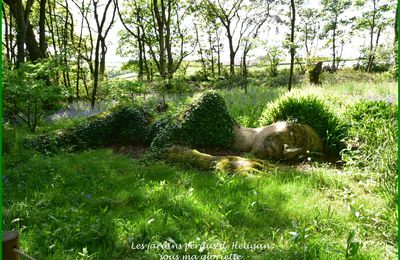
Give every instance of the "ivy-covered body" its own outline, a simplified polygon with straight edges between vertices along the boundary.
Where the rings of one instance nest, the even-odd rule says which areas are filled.
[[[143,144],[147,142],[148,128],[153,119],[152,115],[144,108],[133,106],[120,106],[103,113],[94,116],[90,118],[85,122],[80,124],[75,127],[56,131],[26,139],[25,145],[46,153],[49,152],[56,152],[62,150],[67,150],[74,151],[114,144]]]
[[[203,168],[243,169],[247,169],[247,165],[254,165],[251,161],[242,162],[240,157],[228,157],[220,158],[210,155],[201,154],[191,149],[206,148],[231,149],[240,152],[252,152],[257,158],[280,160],[290,160],[310,155],[314,152],[324,153],[324,146],[323,139],[332,149],[332,143],[326,142],[332,139],[332,124],[336,122],[332,114],[326,110],[321,102],[312,97],[307,97],[299,100],[285,99],[274,105],[264,112],[261,121],[272,121],[270,125],[258,128],[246,128],[239,125],[230,114],[224,99],[221,95],[214,91],[209,91],[197,97],[188,105],[174,115],[169,115],[151,124],[153,118],[150,112],[143,108],[135,106],[121,106],[95,116],[73,128],[62,130],[26,140],[28,145],[44,152],[53,152],[59,149],[68,150],[79,150],[116,144],[150,144],[149,156],[158,159],[162,158],[175,162],[183,159],[182,163]],[[285,119],[289,121],[273,123],[278,119]],[[185,149],[171,149],[178,146]],[[333,136],[333,140],[337,140],[337,136]],[[309,121],[311,126],[307,125]]]
[[[208,91],[194,100],[194,101],[181,111],[171,118],[164,118],[154,124],[152,134],[154,138],[151,144],[150,150],[155,156],[160,156],[166,148],[170,147],[175,144],[184,145],[193,148],[230,148],[234,141],[234,135],[233,131],[234,121],[227,108],[225,101],[221,95],[214,91]],[[153,133],[157,131],[159,133]]]

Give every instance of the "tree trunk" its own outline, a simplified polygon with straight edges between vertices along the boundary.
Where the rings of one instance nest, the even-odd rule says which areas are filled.
[[[290,69],[289,74],[288,91],[291,91],[292,86],[293,74],[294,66],[295,48],[294,43],[295,23],[295,14],[296,16],[295,9],[295,1],[293,0],[291,0],[291,26],[290,45]]]
[[[235,56],[236,54],[233,47],[233,37],[232,37],[229,32],[228,37],[230,53],[230,76],[234,76],[235,74],[235,67],[234,69],[235,61]]]
[[[76,85],[76,99],[79,99],[79,83],[81,67],[81,58],[82,60],[81,54],[83,31],[84,18],[82,14],[81,21],[80,31],[78,43],[77,65]]]
[[[45,34],[45,18],[46,4],[46,0],[40,0],[40,5],[39,24],[39,46],[40,50],[44,55],[46,52],[47,48]]]
[[[211,33],[209,33],[209,48],[210,54],[211,70],[212,75],[213,79],[215,77],[215,73],[214,58],[213,53],[214,55],[212,43]]]
[[[247,55],[250,49],[250,45],[249,47],[247,41],[246,44],[244,48],[242,60],[242,65],[244,81],[244,90],[246,95],[248,91],[248,83],[247,78],[248,74],[247,67]]]
[[[15,10],[14,14],[16,21],[16,29],[17,33],[16,37],[17,47],[17,67],[25,61],[25,46],[26,30],[26,26],[24,18],[24,8],[22,2],[22,0],[17,0],[14,5],[10,5],[10,10],[14,6],[16,10]]]
[[[148,82],[152,81],[152,76],[150,71],[149,66],[146,55],[145,47],[143,43],[143,60],[144,66],[146,73],[146,78]]]
[[[376,0],[373,0],[373,10],[372,23],[370,29],[370,53],[368,58],[368,62],[366,70],[368,72],[370,72],[372,68],[372,65],[374,58],[373,52],[374,48],[373,40],[374,38],[374,33],[376,25],[375,23],[376,17]]]
[[[32,25],[31,25],[28,20],[26,31],[26,35],[25,40],[26,45],[29,55],[30,60],[34,62],[41,58],[45,58],[46,56],[41,51],[39,47],[39,45],[36,39],[36,37],[34,33]]]
[[[221,48],[220,50],[221,45],[220,44],[220,40],[219,35],[217,30],[216,34],[217,38],[217,61],[218,73],[218,77],[222,76],[221,75],[221,63],[220,54]]]
[[[48,6],[49,10],[49,23],[47,23],[48,27],[48,31],[50,32],[52,41],[52,45],[54,52],[55,56],[59,55],[58,54],[57,46],[55,38],[54,27],[53,19],[54,15],[53,12],[54,8],[53,8],[50,3]]]
[[[100,40],[98,39],[96,43],[95,55],[94,64],[94,69],[93,73],[94,81],[92,94],[91,101],[91,107],[93,110],[95,105],[99,79],[99,72],[100,60],[99,62],[100,56]]]
[[[139,57],[138,64],[139,62],[138,80],[141,81],[143,80],[143,72],[144,68],[143,63],[143,52],[144,54],[143,46],[140,34],[140,28],[138,25],[137,30],[138,39],[137,37],[138,43],[139,53]],[[138,24],[140,22],[139,15],[137,16],[137,20]]]
[[[5,33],[5,40],[6,54],[7,62],[10,62],[11,60],[10,50],[9,41],[9,34],[8,32],[9,28],[7,19],[8,19],[4,6],[3,4],[2,6],[2,12],[4,21]],[[11,20],[11,17],[10,18]]]
[[[100,60],[99,77],[100,81],[102,81],[105,75],[105,64],[107,49],[105,41],[105,40],[102,36],[101,41],[101,51]]]
[[[16,59],[15,48],[13,40],[12,34],[13,22],[13,18],[11,9],[9,6],[9,18],[10,16],[9,25],[9,39],[10,43],[9,44],[10,48],[11,60],[13,63],[16,63]]]
[[[332,71],[335,72],[336,70],[336,22],[335,24],[335,29],[333,30],[332,43]]]
[[[29,21],[29,17],[34,0],[28,0],[26,3],[26,7],[24,7],[22,0],[17,0],[13,1],[9,0],[2,1],[8,5],[12,14],[16,20],[17,40],[17,66],[25,61],[26,54],[25,49],[25,44],[28,51],[30,60],[35,61],[40,58],[44,58],[44,56],[41,52],[32,27]]]
[[[173,1],[169,0],[167,2],[167,12],[166,14],[163,7],[162,11],[163,19],[165,26],[166,30],[165,39],[165,44],[167,55],[167,78],[170,79],[173,77],[174,71],[174,64],[172,52],[171,30],[171,26],[170,28],[171,22],[170,20],[171,16],[171,11],[172,5],[171,7],[172,2]]]
[[[395,13],[396,11],[395,17],[394,32],[394,43],[396,44],[398,40],[398,8],[399,4],[397,1],[396,8]]]
[[[367,72],[371,72],[372,70],[375,58],[375,56],[373,53],[370,57],[369,62],[367,68]],[[379,41],[381,33],[382,27],[379,27],[378,30],[376,38],[375,47],[374,46],[376,52],[376,50],[379,44]]]
[[[194,24],[194,27],[196,35],[196,41],[197,41],[199,45],[200,59],[202,66],[205,79],[209,78],[208,77],[207,68],[204,57],[203,56],[203,50],[200,44],[200,40],[197,26],[198,25]]]
[[[157,23],[158,34],[159,52],[159,68],[160,76],[164,79],[165,79],[167,75],[166,76],[165,56],[165,48],[164,29],[165,25],[159,12],[158,6],[158,2],[157,0],[153,0],[153,9],[154,13]],[[165,2],[161,1],[161,9],[165,12],[165,8],[163,4]]]
[[[243,68],[244,84],[244,89],[246,95],[248,92],[248,88],[247,73],[247,65],[246,56],[244,56],[243,59]]]

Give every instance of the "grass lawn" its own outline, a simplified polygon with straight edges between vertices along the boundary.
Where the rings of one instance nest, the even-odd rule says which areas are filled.
[[[204,172],[159,162],[140,160],[105,148],[77,153],[64,153],[47,156],[16,148],[15,154],[5,155],[3,182],[3,230],[19,230],[22,250],[39,259],[182,259],[186,255],[190,259],[277,259],[397,259],[397,210],[389,206],[379,187],[379,171],[372,167],[351,164],[336,168],[327,163],[314,162],[293,166],[276,164],[273,170],[259,174],[230,175],[224,172]],[[343,115],[349,105],[361,99],[388,99],[397,102],[397,83],[351,83],[320,87],[302,86],[294,90],[292,95],[313,94],[323,97],[339,115]],[[266,88],[254,85],[250,87],[249,92],[246,96],[239,89],[221,91],[233,116],[242,124],[249,127],[258,126],[258,119],[266,105],[287,92],[284,88]],[[17,141],[23,129],[10,129],[5,135],[12,133]],[[397,145],[390,152],[397,166]],[[171,103],[171,110],[179,106]],[[379,125],[378,131],[386,126]]]

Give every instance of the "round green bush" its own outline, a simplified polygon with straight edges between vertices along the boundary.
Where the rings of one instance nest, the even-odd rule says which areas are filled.
[[[345,148],[345,145],[343,139],[347,134],[347,127],[328,107],[323,101],[314,96],[306,96],[296,97],[290,96],[288,97],[282,97],[273,103],[266,106],[260,117],[259,122],[260,126],[268,125],[280,121],[290,121],[311,126],[320,136],[324,143],[324,149],[327,154],[338,155],[341,150]]]

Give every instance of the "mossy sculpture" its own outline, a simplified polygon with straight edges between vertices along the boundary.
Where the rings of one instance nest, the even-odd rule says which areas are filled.
[[[234,141],[234,136],[233,132],[234,120],[228,111],[225,101],[221,95],[214,91],[209,91],[197,97],[194,101],[171,118],[167,117],[160,120],[151,127],[151,133],[154,137],[150,149],[151,153],[160,156],[163,151],[174,145],[182,145],[194,148],[230,148]]]
[[[185,108],[175,115],[164,117],[150,126],[153,117],[146,109],[133,106],[123,106],[95,116],[73,128],[61,130],[27,140],[28,145],[44,152],[53,152],[61,149],[73,151],[115,144],[143,144],[147,142],[151,142],[149,155],[155,158],[163,158],[168,161],[175,162],[206,170],[216,169],[234,173],[249,172],[258,172],[269,168],[269,164],[261,160],[244,158],[236,156],[213,156],[194,150],[200,148],[208,148],[231,149],[240,152],[251,152],[259,159],[290,160],[315,152],[322,153],[325,147],[317,131],[308,125],[292,122],[280,122],[258,128],[245,128],[236,123],[228,111],[225,101],[221,95],[214,91],[210,91],[199,96]]]
[[[334,156],[338,156],[341,150],[345,148],[344,142],[342,141],[345,136],[347,136],[347,125],[339,119],[329,108],[327,104],[322,100],[312,95],[295,97],[291,96],[285,96],[270,104],[268,104],[262,113],[259,122],[260,126],[270,125],[279,121],[293,122],[299,124],[305,124],[311,127],[318,135],[322,139],[324,146],[324,153]]]
[[[223,171],[235,174],[250,173],[260,173],[264,170],[271,169],[271,165],[261,160],[245,158],[237,156],[215,156],[197,151],[197,150],[182,146],[171,146],[164,155],[164,158],[168,161],[176,163],[182,164],[199,169],[204,170],[216,170]]]
[[[105,112],[94,116],[72,128],[54,131],[49,133],[29,138],[25,140],[25,146],[33,148],[44,153],[55,152],[62,150],[75,151],[104,146],[112,144],[145,144],[149,126],[153,119],[152,115],[144,108],[133,106],[120,106]]]
[[[211,147],[228,148],[232,145],[234,138],[232,130],[234,124],[234,120],[228,111],[225,100],[221,95],[214,91],[209,91],[199,97],[193,102],[184,111],[179,114],[177,119],[176,119],[179,130],[176,137],[179,142],[186,145],[199,148],[200,147]]]
[[[278,160],[283,159],[288,160],[295,159],[297,156],[314,154],[323,152],[323,144],[321,139],[315,131],[310,126],[303,124],[299,124],[287,122],[278,122],[265,127],[255,128],[246,128],[239,125],[234,127],[235,141],[231,149],[243,152],[251,152],[259,158],[272,159]]]
[[[323,152],[323,143],[317,132],[307,125],[288,122],[281,122],[258,128],[245,128],[236,123],[227,110],[224,99],[217,92],[207,92],[198,98],[185,109],[173,118],[163,118],[152,126],[154,138],[150,150],[159,152],[155,154],[169,161],[181,163],[202,169],[220,169],[232,172],[252,171],[256,172],[266,167],[262,161],[242,158],[235,156],[213,156],[198,152],[195,148],[211,147],[227,148],[241,152],[251,152],[260,159],[291,160],[304,155],[309,155]]]

